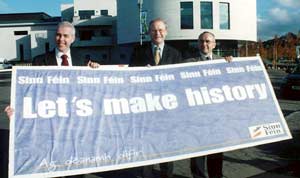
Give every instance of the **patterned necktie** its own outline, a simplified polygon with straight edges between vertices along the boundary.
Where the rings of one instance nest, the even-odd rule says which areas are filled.
[[[158,65],[160,61],[160,48],[156,46],[154,52],[154,60],[156,65]]]
[[[61,65],[64,66],[69,66],[68,60],[68,56],[64,54],[60,57],[62,58],[62,61]]]

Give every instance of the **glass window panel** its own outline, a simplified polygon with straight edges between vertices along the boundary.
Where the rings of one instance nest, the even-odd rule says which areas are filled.
[[[180,3],[181,9],[180,9],[181,11],[181,29],[193,29],[193,2],[182,2]]]
[[[212,7],[212,2],[200,2],[200,6],[201,22],[201,28],[204,29],[213,29],[213,24]]]
[[[220,29],[230,29],[230,18],[229,3],[220,3]]]
[[[95,15],[95,14],[94,10],[80,10],[79,13],[80,19],[91,19],[91,16]]]
[[[14,31],[14,35],[28,35],[28,31]]]
[[[101,15],[106,16],[108,16],[108,10],[101,10],[100,13],[101,11]]]

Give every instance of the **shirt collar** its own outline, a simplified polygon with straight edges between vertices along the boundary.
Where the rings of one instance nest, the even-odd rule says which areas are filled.
[[[69,59],[71,57],[70,50],[70,49],[65,53],[64,53],[60,51],[56,48],[55,53],[56,51],[56,57],[60,58],[63,54],[67,55]]]
[[[210,54],[205,54],[201,52],[200,53],[201,58],[206,60],[209,56],[210,61],[211,60],[213,59],[212,53]]]
[[[158,46],[160,49],[161,52],[164,48],[164,44],[165,46],[164,42],[158,45],[156,45],[152,43],[152,48],[154,52],[155,48],[156,47]]]
[[[65,54],[66,55],[68,56],[68,61],[70,66],[72,66],[71,49],[70,51],[70,49],[65,53],[64,53],[60,51],[56,48],[55,49],[56,58],[58,66],[60,66],[62,61],[61,56]]]
[[[154,55],[155,49],[156,47],[160,47],[159,48],[160,57],[162,57],[164,46],[165,45],[164,42],[158,45],[156,45],[152,43],[152,51]]]

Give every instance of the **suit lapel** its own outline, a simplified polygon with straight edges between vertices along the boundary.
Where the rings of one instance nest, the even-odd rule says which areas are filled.
[[[72,51],[74,51],[75,50],[71,50],[71,52],[72,65],[75,66],[83,66],[84,64],[84,62],[79,59],[81,58],[77,57],[77,55],[73,52]]]
[[[170,56],[169,52],[170,54],[169,48],[165,43],[164,47],[162,57],[160,62],[158,63],[163,64],[168,64],[168,59],[169,61],[168,57]]]
[[[154,59],[152,51],[152,46],[150,45],[146,48],[145,53],[147,61],[147,64],[150,64],[151,66],[155,65]]]
[[[57,62],[55,52],[55,50],[54,50],[50,52],[46,59],[47,60],[46,63],[48,65],[52,65],[57,66],[58,65]]]

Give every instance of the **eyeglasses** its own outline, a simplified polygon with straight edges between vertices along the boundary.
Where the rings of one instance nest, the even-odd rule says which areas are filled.
[[[157,32],[162,33],[166,31],[165,29],[161,29],[155,30],[153,29],[149,31],[154,34]]]

